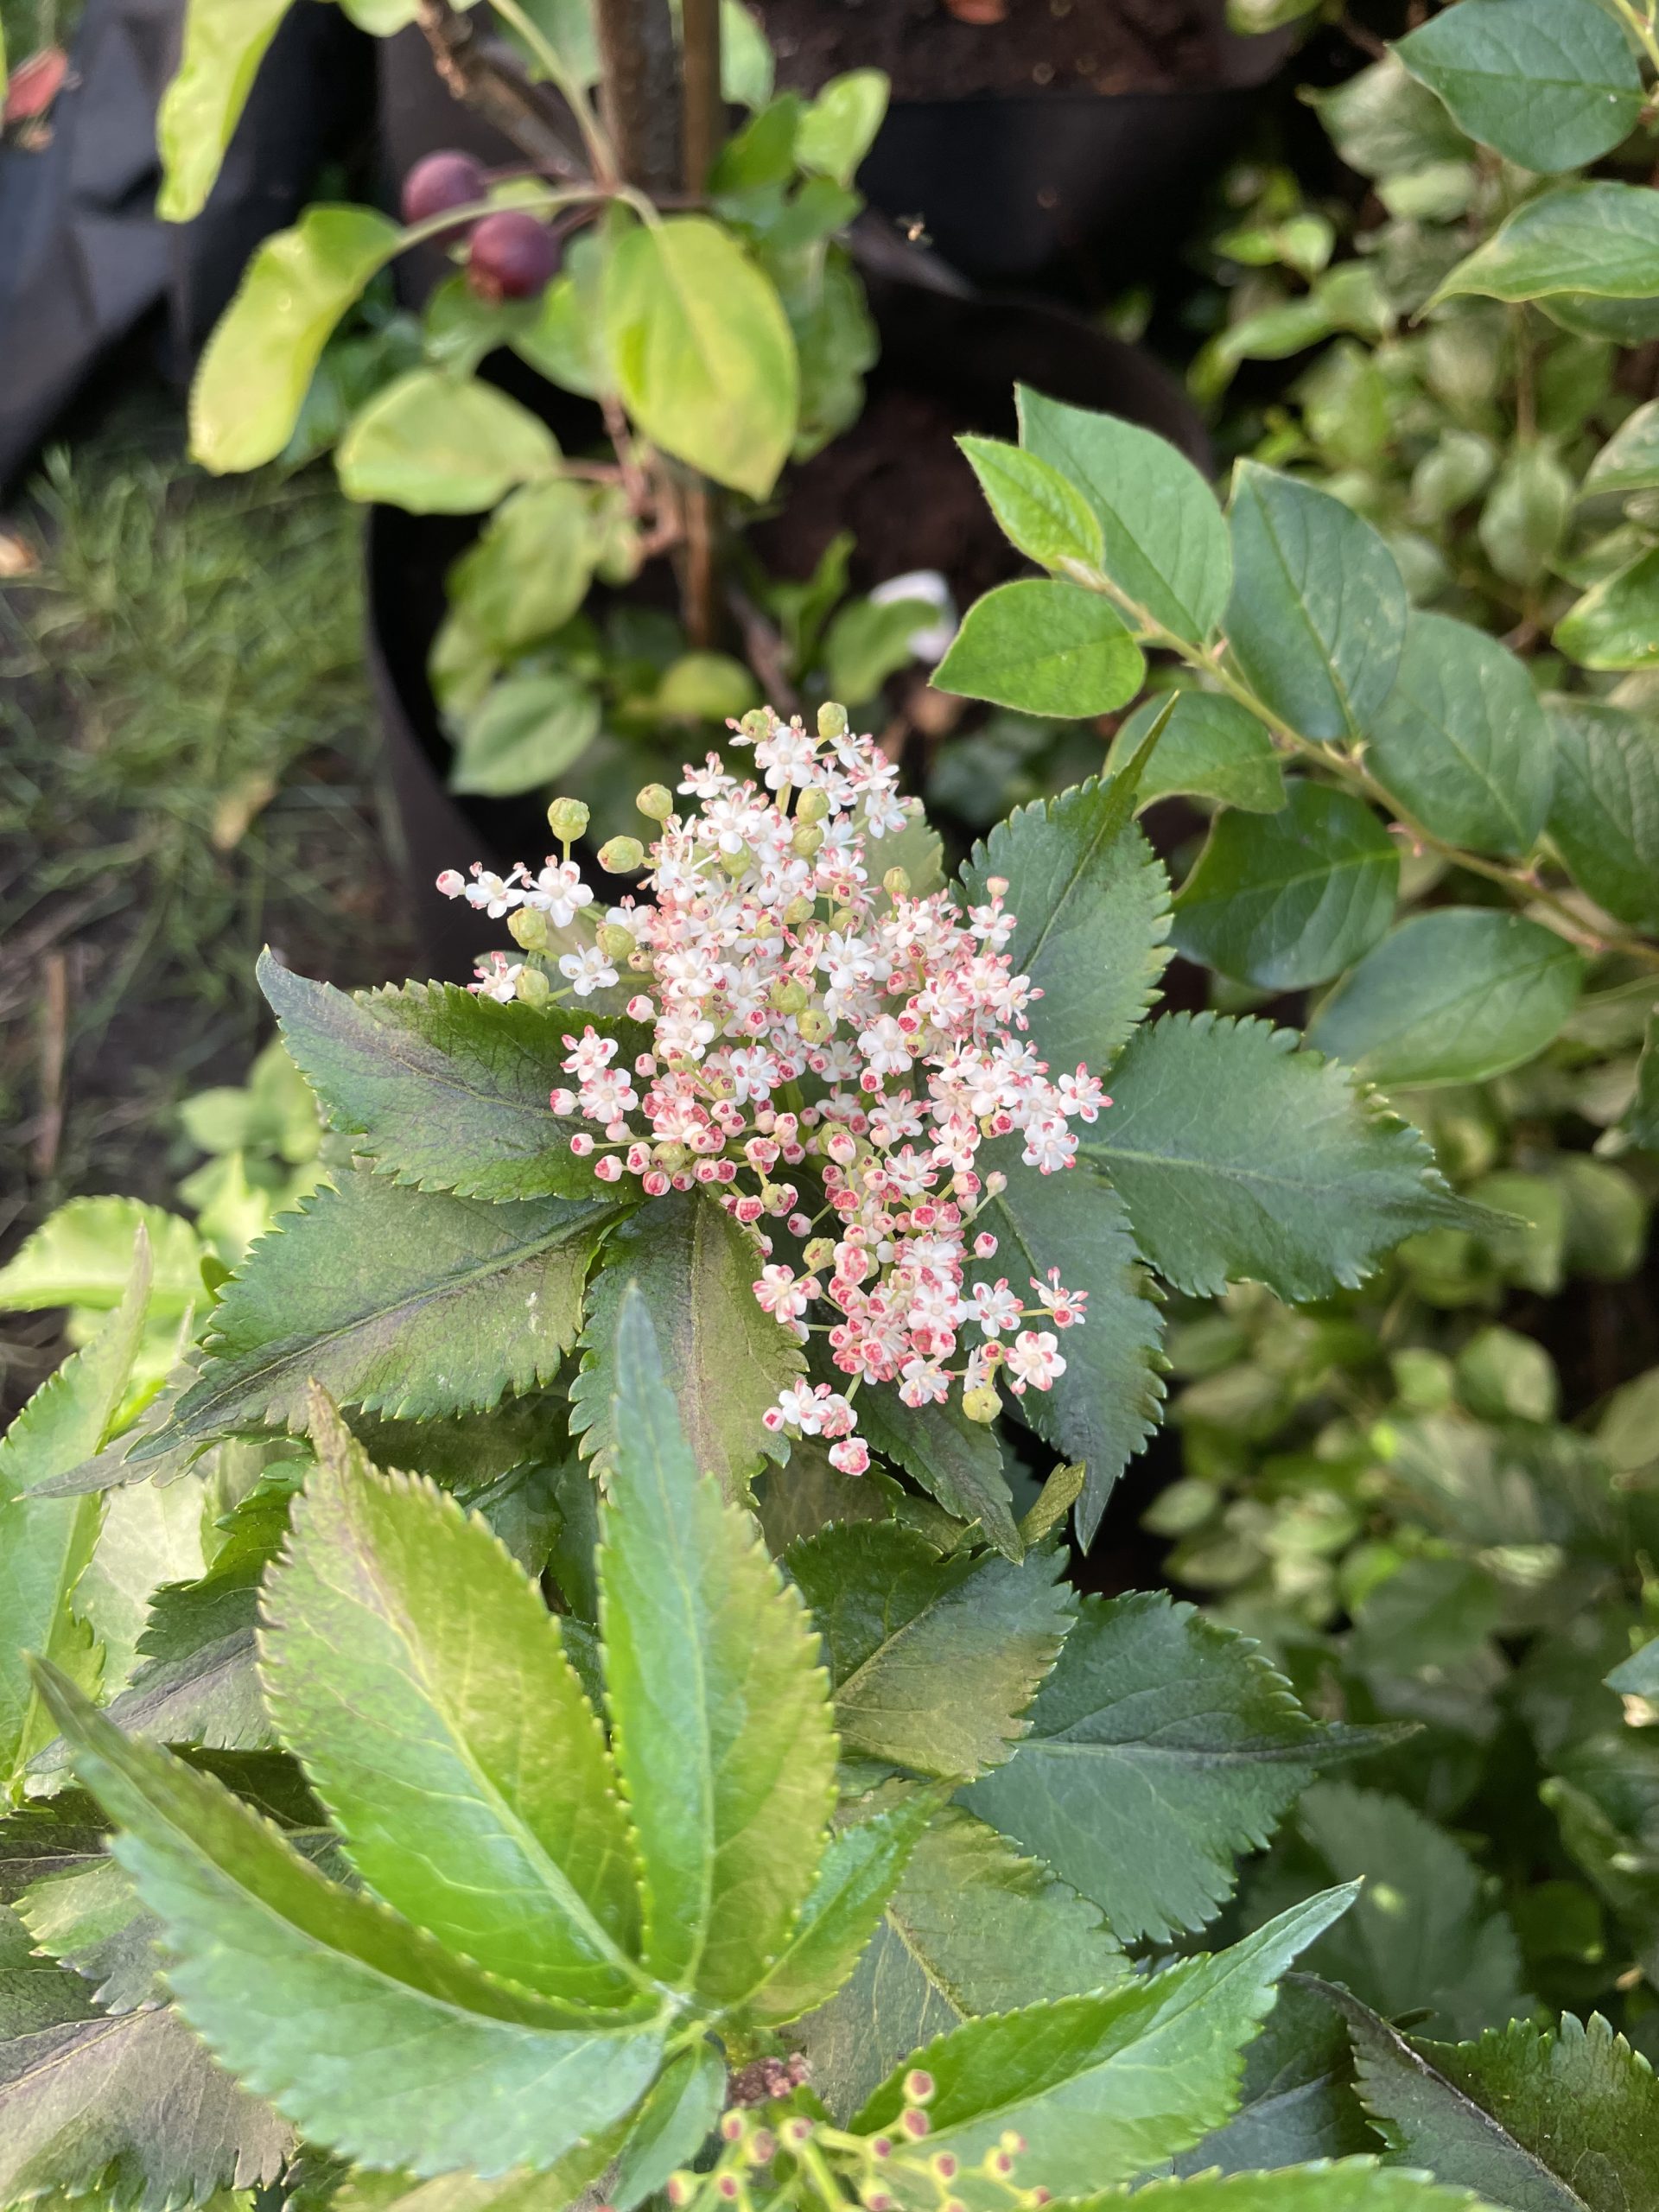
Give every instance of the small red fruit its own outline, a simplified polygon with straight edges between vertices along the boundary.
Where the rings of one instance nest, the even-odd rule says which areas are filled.
[[[423,158],[406,174],[401,196],[401,209],[404,222],[414,225],[484,200],[488,188],[484,164],[467,153],[453,149],[439,151]]]
[[[523,209],[505,209],[480,219],[472,233],[467,270],[467,281],[474,292],[488,302],[528,298],[540,292],[554,275],[558,257],[553,236],[534,215]]]

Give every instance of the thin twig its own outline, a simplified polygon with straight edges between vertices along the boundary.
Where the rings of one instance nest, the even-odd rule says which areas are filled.
[[[746,656],[768,699],[777,711],[787,716],[798,711],[801,702],[787,672],[783,639],[775,626],[744,590],[734,582],[728,582],[726,599],[741,632]]]
[[[574,181],[587,174],[579,155],[546,111],[541,94],[530,83],[503,42],[481,36],[473,18],[458,14],[448,0],[416,0],[417,21],[432,52],[437,74],[454,95],[508,137],[537,166]]]
[[[68,1005],[68,959],[64,948],[54,948],[43,960],[44,991],[39,1056],[41,1108],[34,1148],[34,1166],[41,1179],[49,1177],[57,1162],[64,1124],[64,1076],[67,1056]]]

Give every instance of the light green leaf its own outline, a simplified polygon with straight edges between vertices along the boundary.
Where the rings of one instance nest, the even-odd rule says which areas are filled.
[[[1303,988],[1340,974],[1379,939],[1391,918],[1400,877],[1398,849],[1370,808],[1344,792],[1305,780],[1293,780],[1284,811],[1267,818],[1224,812],[1216,818],[1205,846],[1173,904],[1176,949],[1237,982],[1274,991]]]
[[[560,1196],[593,1198],[598,1189],[590,1165],[569,1154],[569,1138],[577,1123],[551,1115],[550,1091],[566,1084],[564,1033],[574,1019],[613,1034],[611,1025],[520,1004],[488,1001],[451,984],[410,982],[353,997],[295,974],[268,951],[261,957],[257,977],[292,1056],[335,1127],[361,1140],[352,1148],[397,1182],[494,1200]]]
[[[978,1227],[997,1236],[998,1253],[972,1264],[969,1281],[1026,1285],[1057,1266],[1065,1287],[1088,1294],[1087,1323],[1061,1339],[1066,1366],[1047,1393],[1030,1390],[1014,1402],[1018,1415],[1048,1445],[1085,1466],[1084,1485],[1075,1511],[1078,1539],[1084,1545],[1092,1541],[1117,1475],[1155,1427],[1163,1394],[1159,1369],[1162,1330],[1161,1313],[1151,1299],[1122,1200],[1082,1159],[1067,1172],[1046,1176],[1020,1164],[1020,1138],[996,1140],[980,1153],[982,1167],[1007,1174],[1007,1188],[982,1208]]]
[[[1141,776],[1136,796],[1136,812],[1173,793],[1197,795],[1249,812],[1274,814],[1286,804],[1286,791],[1278,755],[1262,721],[1225,695],[1185,689],[1177,696],[1173,711]],[[1109,773],[1123,767],[1168,703],[1167,696],[1154,696],[1119,730],[1107,758]]]
[[[784,1584],[747,1514],[723,1502],[715,1479],[702,1474],[680,1427],[642,1296],[624,1297],[615,1328],[613,1471],[601,1522],[600,1617],[616,1761],[636,1834],[644,1903],[644,1961],[653,1976],[718,2005],[741,1999],[780,1955],[813,1884],[835,1796],[836,1752],[827,1685],[798,1594]]]
[[[1451,844],[1516,858],[1529,852],[1545,823],[1555,775],[1551,730],[1524,665],[1495,640],[1468,625],[1433,614],[1414,613],[1409,620],[1395,692],[1371,728],[1364,760],[1371,772],[1422,825]]]
[[[1145,660],[1109,601],[1071,582],[1033,578],[999,586],[971,606],[931,682],[937,689],[1035,714],[1073,720],[1093,716],[1122,706],[1135,696],[1143,680]]]
[[[912,639],[937,626],[939,610],[930,601],[909,599],[879,603],[868,598],[855,598],[843,604],[829,625],[822,651],[823,679],[829,696],[852,709],[873,699],[891,676],[917,660]]]
[[[1361,2100],[1395,2156],[1517,2212],[1630,2212],[1659,2200],[1659,2094],[1650,2065],[1598,2015],[1586,2025],[1567,2014],[1554,2034],[1521,2019],[1473,2043],[1451,2046],[1403,2035],[1344,1995],[1338,1997],[1354,2043]]]
[[[1196,2172],[1192,2177],[1158,2181],[1135,2193],[1137,2207],[1143,2199],[1148,2212],[1481,2212],[1467,2193],[1440,2186],[1421,2174],[1389,2170],[1363,2156],[1261,2173],[1235,2170],[1224,2175]],[[1111,2199],[1097,2198],[1090,2212],[1101,2212]]]
[[[461,726],[448,787],[457,792],[497,798],[549,787],[582,757],[598,734],[602,716],[600,698],[589,687],[567,672],[508,676],[494,684]]]
[[[560,459],[557,444],[543,423],[518,401],[476,378],[458,379],[435,369],[410,370],[387,387],[357,415],[335,453],[341,489],[353,500],[390,504],[416,513],[468,513],[495,505],[513,486],[550,475]]]
[[[188,1219],[153,1205],[120,1196],[73,1198],[54,1210],[0,1271],[0,1310],[37,1311],[62,1306],[108,1312],[122,1303],[131,1278],[135,1238],[142,1227],[151,1255],[150,1318],[175,1319],[204,1299],[200,1242]]]
[[[1069,563],[1090,569],[1099,568],[1104,556],[1102,527],[1087,500],[1064,474],[1032,452],[988,438],[964,435],[957,442],[969,460],[997,521],[1014,548],[1041,566],[1058,570]]]
[[[891,1522],[830,1527],[791,1549],[785,1560],[820,1630],[834,1688],[836,1726],[844,1751],[944,1777],[968,1777],[1006,1760],[1027,1724],[1020,1718],[1058,1656],[1075,1609],[1070,1586],[1054,1586],[1064,1559],[1058,1548],[1032,1553],[1018,1565],[997,1555],[942,1557],[922,1536]]]
[[[1484,504],[1478,532],[1481,546],[1497,574],[1510,582],[1529,587],[1540,584],[1560,554],[1571,517],[1574,495],[1574,481],[1547,440],[1520,447],[1508,458]]]
[[[1477,1081],[1503,1072],[1535,1057],[1554,1039],[1571,1013],[1582,987],[1584,963],[1577,950],[1551,930],[1505,910],[1447,907],[1411,916],[1364,957],[1320,1007],[1307,1032],[1308,1044],[1355,1066],[1363,1076],[1386,1087]]]
[[[171,1986],[185,2018],[243,2083],[273,2102],[308,2136],[363,2162],[424,2173],[467,2165],[487,2177],[520,2164],[547,2164],[628,2109],[654,2077],[662,2049],[662,2029],[644,2020],[563,2008],[487,1976],[363,1893],[332,1884],[222,1786],[163,1751],[125,1738],[58,1676],[43,1676],[42,1691],[75,1751],[78,1773],[119,1827],[113,1848],[148,1907],[163,1922]]]
[[[1659,548],[1655,548],[1586,594],[1555,626],[1553,639],[1560,649],[1581,667],[1611,671],[1645,670],[1659,664]]]
[[[1069,2197],[1132,2179],[1185,2148],[1224,2118],[1236,2092],[1242,2046],[1271,2008],[1276,1979],[1299,1952],[1348,1906],[1356,1892],[1351,1888],[1312,1899],[1230,1950],[1185,1960],[1160,1974],[1101,1995],[1077,1996],[967,2024],[915,2054],[937,2086],[929,2107],[929,2152],[954,2154],[962,2168],[952,2186],[973,2212],[1000,2200],[1004,2185],[975,2170],[1009,2128],[1027,2139],[1019,2167],[1020,2183]],[[901,2072],[877,2090],[854,2124],[861,2133],[893,2125],[901,2109]],[[918,2166],[913,2177],[895,2171],[887,2185],[907,2208],[933,2202],[932,2177]]]
[[[1303,95],[1315,110],[1345,165],[1370,180],[1414,172],[1433,163],[1461,159],[1471,151],[1469,142],[1452,123],[1443,104],[1409,74],[1392,54],[1328,91],[1308,91]]]
[[[296,1508],[287,1549],[266,1580],[261,1671],[273,1720],[327,1808],[359,1873],[378,1896],[454,1952],[548,1997],[594,2006],[622,2002],[637,1993],[638,1904],[630,1842],[605,1741],[539,1592],[483,1523],[421,1478],[379,1474],[319,1392],[311,1412],[318,1462]]]
[[[830,177],[842,186],[849,185],[875,137],[887,111],[889,87],[887,77],[877,68],[855,70],[830,79],[801,115],[795,134],[795,158],[803,170]]]
[[[15,1909],[38,1949],[96,1985],[93,1996],[100,2011],[117,2015],[167,1998],[154,1943],[161,1925],[141,1904],[127,1876],[113,1859],[104,1854],[31,1883],[17,1899]]]
[[[1394,688],[1408,613],[1408,597],[1392,553],[1370,524],[1328,493],[1246,461],[1238,467],[1231,521],[1234,577],[1226,627],[1233,654],[1262,701],[1305,738],[1328,741],[1363,739]]]
[[[728,103],[760,110],[772,97],[774,76],[773,55],[765,33],[750,9],[740,0],[721,0],[721,54],[722,96]]]
[[[705,2040],[671,2060],[649,2093],[630,2126],[604,2198],[615,2212],[626,2212],[664,2188],[676,2169],[690,2166],[717,2121],[727,2094],[728,2076],[724,2059],[715,2046]]]
[[[1659,1012],[1650,1014],[1637,1064],[1635,1092],[1620,1127],[1635,1146],[1650,1152],[1659,1152]]]
[[[1659,204],[1647,188],[1604,180],[1565,186],[1522,204],[1486,242],[1450,271],[1429,305],[1461,295],[1482,295],[1512,302],[1573,294],[1597,299],[1648,301],[1659,292]]]
[[[365,1171],[351,1171],[318,1191],[257,1246],[220,1298],[203,1369],[166,1430],[134,1448],[131,1464],[241,1430],[303,1422],[307,1381],[314,1377],[340,1401],[393,1417],[419,1418],[493,1407],[504,1395],[550,1381],[580,1327],[582,1283],[598,1245],[620,1213],[616,1205],[551,1198],[497,1205],[402,1188]]]
[[[798,366],[794,342],[775,289],[727,232],[704,216],[679,216],[629,230],[613,244],[604,280],[604,324],[620,395],[646,438],[714,480],[759,499],[769,493],[789,453],[798,415]]]
[[[190,442],[193,457],[215,474],[248,470],[278,457],[292,434],[322,348],[336,323],[397,249],[400,232],[387,219],[366,208],[318,204],[307,209],[297,225],[267,239],[252,257],[235,297],[213,331],[198,369],[190,399]]]
[[[1232,1891],[1236,1853],[1262,1845],[1332,1746],[1255,1643],[1157,1592],[1135,1592],[1110,1601],[1089,1597],[1030,1713],[1030,1732],[1006,1764],[965,1789],[961,1801],[1099,1906],[1123,1940],[1201,1928]]]
[[[1413,74],[1438,94],[1465,131],[1525,168],[1558,173],[1586,165],[1612,149],[1634,129],[1643,105],[1642,79],[1633,51],[1618,23],[1592,0],[1463,0],[1399,41],[1393,50]]]
[[[970,2017],[1004,2012],[1058,1997],[1115,1987],[1128,1977],[1128,1962],[1096,1908],[1035,1862],[1018,1857],[1001,1836],[957,1808],[943,1812],[917,1845],[900,1883],[846,1986],[791,2032],[807,2055],[815,2085],[837,2120],[845,2121],[909,2053]]]
[[[893,1892],[938,1804],[931,1791],[918,1790],[834,1834],[791,1939],[765,1979],[744,2001],[744,2011],[763,2023],[787,2023],[831,1998],[853,1973],[880,1923]]]
[[[185,13],[181,64],[162,99],[157,120],[157,143],[162,166],[162,180],[156,213],[166,222],[185,222],[197,216],[205,206],[264,54],[291,0],[191,0]]]
[[[575,613],[588,593],[598,550],[589,490],[573,480],[556,478],[550,481],[527,484],[506,499],[490,518],[477,543],[455,562],[448,579],[450,606],[467,626],[505,658],[552,635]]]
[[[1615,918],[1650,932],[1659,932],[1659,741],[1650,724],[1607,703],[1583,698],[1558,698],[1550,703],[1558,756],[1556,785],[1548,831],[1582,888]]]
[[[1016,389],[1021,447],[1068,479],[1094,510],[1104,539],[1101,564],[1112,582],[1159,625],[1191,645],[1205,642],[1224,612],[1232,575],[1226,523],[1209,486],[1184,455],[1158,435],[1119,418],[1070,406],[1020,385]]]
[[[1169,899],[1164,868],[1132,821],[1135,788],[1122,777],[1095,780],[1014,811],[976,848],[963,872],[963,889],[975,902],[986,899],[989,877],[1007,880],[1007,908],[1017,919],[1007,949],[1015,974],[1027,974],[1043,994],[1029,1008],[1031,1033],[1040,1053],[1058,1073],[1082,1064],[1098,1072],[1106,1070],[1150,1004],[1168,957]]]
[[[127,1684],[156,1593],[166,1585],[198,1580],[205,1573],[204,1524],[219,1508],[198,1478],[169,1484],[141,1483],[120,1486],[107,1494],[93,1556],[74,1593],[74,1611],[92,1631],[103,1653],[99,1690],[106,1701]]]
[[[618,1317],[631,1284],[644,1302],[684,1437],[699,1471],[714,1477],[728,1497],[741,1497],[766,1460],[787,1457],[787,1446],[761,1423],[764,1413],[803,1371],[802,1350],[785,1328],[756,1302],[752,1287],[762,1262],[750,1237],[708,1192],[692,1191],[654,1201],[614,1234],[589,1295],[582,1368],[570,1392],[570,1429],[584,1454],[611,1466],[620,1438],[616,1417]]]
[[[1659,401],[1649,401],[1634,410],[1599,451],[1585,478],[1581,496],[1628,493],[1659,488]]]

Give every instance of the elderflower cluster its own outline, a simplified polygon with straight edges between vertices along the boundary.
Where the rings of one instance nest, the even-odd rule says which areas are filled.
[[[602,1184],[635,1179],[646,1198],[706,1185],[755,1241],[755,1299],[804,1343],[816,1332],[848,1385],[792,1383],[765,1416],[772,1431],[824,1437],[839,1470],[861,1474],[869,1464],[853,1405],[861,1383],[891,1383],[912,1408],[944,1402],[957,1384],[971,1419],[995,1417],[999,1380],[1015,1395],[1049,1389],[1065,1368],[1059,1335],[1085,1319],[1086,1295],[1047,1278],[965,1281],[969,1265],[995,1258],[998,1239],[974,1223],[1007,1178],[976,1167],[982,1143],[1018,1132],[1025,1166],[1047,1175],[1073,1165],[1077,1122],[1093,1122],[1109,1101],[1085,1065],[1054,1078],[1023,1035],[1035,989],[1003,950],[1015,926],[1001,879],[988,880],[985,904],[960,910],[948,890],[914,897],[902,868],[871,883],[870,849],[908,825],[892,765],[832,707],[814,734],[763,709],[734,727],[764,780],[739,779],[712,753],[678,787],[696,805],[682,815],[661,785],[640,793],[640,809],[661,828],[648,852],[629,838],[606,847],[601,863],[626,873],[648,860],[647,900],[624,895],[585,939],[594,894],[568,856],[534,874],[445,871],[437,887],[494,917],[511,912],[522,945],[547,939],[537,916],[577,940],[556,962],[570,995],[583,998],[630,979],[626,1014],[647,1031],[645,1047],[626,1058],[617,1037],[589,1025],[564,1037],[569,1085],[550,1094],[553,1112],[584,1123],[569,1140]],[[499,953],[479,963],[478,989],[500,998],[547,996],[546,977]]]

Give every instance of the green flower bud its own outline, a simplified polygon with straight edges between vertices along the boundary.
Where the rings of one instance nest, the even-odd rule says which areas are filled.
[[[769,1211],[774,1211],[781,1208],[785,1202],[785,1194],[783,1186],[771,1182],[764,1183],[760,1195],[763,1204]]]
[[[533,1006],[546,1002],[550,994],[551,986],[546,975],[537,969],[525,967],[520,971],[514,982],[515,997],[522,1002]]]
[[[776,1012],[786,1014],[799,1014],[808,1006],[808,992],[801,982],[792,978],[779,978],[772,984],[768,992],[769,1003]]]
[[[831,810],[828,793],[820,786],[813,785],[800,793],[795,810],[798,821],[804,823],[821,823]]]
[[[637,795],[635,804],[639,811],[648,818],[659,823],[664,821],[673,810],[673,797],[667,788],[660,784],[651,784],[642,788]]]
[[[562,841],[571,842],[585,835],[591,817],[588,807],[581,801],[562,796],[553,801],[548,810],[548,821],[554,835]]]
[[[796,856],[806,860],[814,859],[824,842],[824,831],[817,823],[806,823],[795,831],[791,839],[791,850]]]
[[[845,735],[849,726],[848,714],[844,706],[834,702],[827,702],[819,707],[817,716],[817,728],[820,738],[833,739]]]
[[[911,891],[911,880],[907,872],[902,866],[896,866],[887,870],[882,880],[884,889],[891,899],[897,900],[907,897]]]
[[[607,923],[601,925],[596,933],[597,944],[607,960],[613,963],[626,959],[636,950],[636,942],[632,932],[620,924]]]
[[[552,942],[546,914],[535,908],[519,907],[508,917],[507,927],[515,942],[524,950],[536,953],[545,953],[551,949]]]
[[[969,1420],[981,1424],[988,1424],[996,1419],[1001,1410],[1000,1395],[995,1386],[988,1383],[963,1392],[963,1410]]]
[[[611,838],[601,849],[598,856],[601,867],[611,874],[633,874],[643,866],[645,856],[644,848],[639,840],[632,836],[620,836]]]
[[[753,742],[761,741],[770,734],[772,718],[766,709],[755,709],[746,713],[740,721],[739,727],[741,733]]]
[[[835,1023],[825,1009],[809,1006],[797,1014],[797,1025],[801,1036],[810,1045],[826,1043],[833,1033]]]
[[[652,1159],[655,1165],[671,1174],[684,1167],[690,1157],[687,1148],[678,1142],[664,1142],[653,1147]]]
[[[783,912],[783,921],[791,929],[798,929],[812,919],[817,902],[811,898],[803,895],[791,901]]]
[[[835,1244],[829,1237],[820,1236],[810,1240],[804,1247],[803,1255],[805,1267],[810,1273],[816,1273],[830,1267],[835,1257]]]
[[[720,864],[727,874],[734,879],[741,877],[751,865],[752,856],[747,847],[740,847],[736,852],[721,851],[719,855]]]

